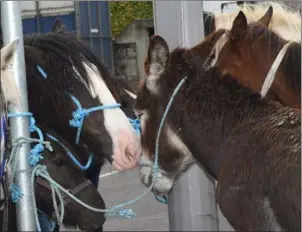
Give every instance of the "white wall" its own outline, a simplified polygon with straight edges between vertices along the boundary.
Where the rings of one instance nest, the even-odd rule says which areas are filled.
[[[65,14],[74,10],[74,2],[72,1],[38,1],[39,3],[40,14],[43,15],[50,15],[57,14],[55,15],[61,14]],[[35,2],[37,1],[20,1],[21,9],[23,18],[24,17],[32,17],[36,15],[36,10],[35,12],[36,7]]]
[[[223,3],[227,3],[234,2],[236,1],[203,1],[203,9],[204,11],[215,12],[221,12],[221,4]],[[230,6],[230,7],[224,9],[224,12],[230,11],[236,8],[236,3],[231,5]]]

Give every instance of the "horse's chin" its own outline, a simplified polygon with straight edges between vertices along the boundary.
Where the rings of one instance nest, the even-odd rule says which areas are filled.
[[[173,186],[175,180],[163,174],[162,173],[160,169],[155,183],[153,189],[152,187],[152,192],[156,195],[162,196],[168,194],[171,190]],[[146,166],[140,168],[140,178],[143,184],[148,188],[151,186],[153,180],[152,173],[152,167]]]

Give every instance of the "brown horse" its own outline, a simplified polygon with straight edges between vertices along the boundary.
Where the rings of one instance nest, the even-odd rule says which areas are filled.
[[[242,85],[257,93],[261,93],[262,97],[266,96],[270,99],[275,100],[286,106],[301,109],[301,44],[294,41],[287,41],[268,27],[270,23],[273,15],[273,8],[269,6],[269,9],[263,17],[258,21],[247,24],[247,17],[241,12],[235,20],[237,26],[226,32],[217,43],[214,49],[216,57],[211,65],[220,68],[223,73],[227,73],[235,77],[238,82]],[[220,33],[219,31],[214,33]]]
[[[235,229],[241,231],[263,231],[300,230],[301,204],[301,128],[300,115],[296,115],[294,109],[283,106],[279,103],[262,98],[238,82],[237,78],[210,65],[216,57],[207,56],[226,30],[220,30],[205,39],[201,44],[189,49],[178,48],[170,53],[166,41],[158,35],[151,38],[146,65],[146,78],[139,90],[135,106],[135,113],[141,118],[142,136],[142,163],[153,164],[156,137],[159,124],[172,93],[184,77],[186,80],[179,90],[170,109],[163,127],[163,132],[160,136],[159,153],[159,160],[160,176],[152,190],[158,194],[167,194],[171,189],[175,178],[186,170],[196,159],[217,182],[216,199],[224,215]],[[141,170],[141,178],[144,184],[149,186],[152,179],[151,168],[144,166]],[[242,12],[234,22],[233,31],[239,31],[242,27]]]

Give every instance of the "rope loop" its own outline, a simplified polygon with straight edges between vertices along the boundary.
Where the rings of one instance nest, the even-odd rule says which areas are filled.
[[[70,94],[68,94],[71,98],[77,107],[78,109],[75,110],[72,114],[72,118],[69,122],[69,125],[73,127],[78,128],[76,136],[75,142],[78,146],[79,143],[81,132],[83,125],[85,117],[89,115],[90,113],[103,110],[108,109],[118,108],[121,107],[121,104],[114,104],[110,105],[93,107],[88,109],[82,108],[81,104],[78,99],[74,96]]]
[[[139,135],[140,137],[141,131],[141,127],[139,118],[134,119],[128,118],[130,122],[135,130],[138,136]]]
[[[76,165],[82,170],[86,170],[91,166],[93,159],[93,154],[90,154],[87,162],[86,165],[82,165],[76,158],[68,149],[65,145],[61,143],[58,139],[48,133],[46,133],[46,136],[53,141],[58,143],[66,152],[67,156],[69,156],[69,157],[74,163]]]
[[[33,166],[35,166],[39,161],[44,159],[41,153],[44,151],[44,146],[40,143],[38,144],[36,144],[30,151],[29,156],[28,160],[29,158],[29,163]]]
[[[84,117],[89,115],[89,111],[88,113],[85,109],[77,109],[76,111],[72,113],[72,117],[73,117],[69,122],[70,126],[77,128],[81,127],[84,119]]]

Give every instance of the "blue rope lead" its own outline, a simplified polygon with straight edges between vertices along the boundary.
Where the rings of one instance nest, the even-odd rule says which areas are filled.
[[[93,160],[93,155],[91,154],[90,153],[89,158],[86,165],[84,166],[81,164],[80,163],[75,157],[68,149],[65,145],[61,143],[58,139],[48,133],[46,133],[46,136],[53,141],[57,142],[59,145],[63,147],[63,148],[66,152],[66,153],[73,162],[82,170],[87,170],[90,166]]]
[[[24,194],[22,193],[21,192],[19,188],[16,184],[12,183],[10,190],[11,190],[11,197],[13,202],[16,203],[21,199],[19,198],[22,198]]]
[[[35,131],[38,133],[39,139],[39,143],[37,144],[30,150],[28,160],[30,164],[30,165],[35,166],[39,161],[43,159],[42,155],[40,154],[44,151],[44,147],[42,143],[44,139],[43,135],[41,131],[35,124],[35,119],[33,118],[33,114],[29,112],[26,112],[22,113],[9,113],[8,116],[10,118],[23,117],[28,116],[30,121],[29,130],[31,133]],[[15,203],[19,201],[19,200],[23,195],[17,185],[13,183],[10,188],[12,201]],[[3,170],[5,167],[4,165]],[[6,163],[2,164],[5,165],[5,164]],[[2,175],[2,170],[1,172]],[[1,168],[2,169],[2,165]]]
[[[130,122],[135,130],[138,136],[140,136],[141,132],[140,120],[137,118],[138,119],[134,119],[128,118]]]
[[[83,109],[80,103],[73,95],[69,94],[71,98],[74,102],[76,105],[78,109],[72,113],[72,120],[69,121],[69,125],[73,127],[78,128],[76,138],[76,144],[79,144],[80,137],[83,124],[85,116],[87,116],[91,113],[97,111],[108,109],[118,108],[122,105],[121,104],[117,104],[101,106],[93,107],[89,109]]]
[[[166,195],[162,196],[159,196],[154,194],[155,199],[161,203],[166,204],[168,204],[168,197]]]
[[[38,133],[39,139],[41,141],[45,140],[41,131],[35,124],[35,119],[33,118],[33,114],[29,112],[25,112],[23,113],[9,113],[7,117],[12,118],[28,116],[30,121],[29,130],[31,133],[35,131]],[[29,163],[33,166],[35,166],[39,161],[43,159],[42,155],[40,154],[44,151],[44,147],[41,142],[37,144],[30,150],[29,157]]]
[[[47,75],[45,71],[38,65],[37,64],[37,68],[40,73],[41,73],[45,80],[47,77]]]

